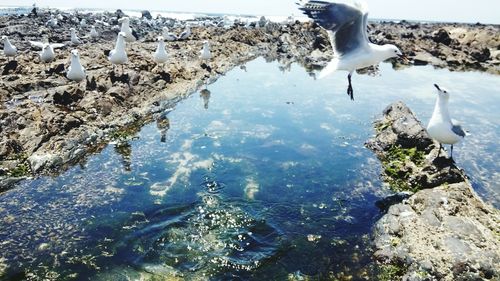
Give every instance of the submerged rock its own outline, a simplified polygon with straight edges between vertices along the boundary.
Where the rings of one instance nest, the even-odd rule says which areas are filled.
[[[374,230],[375,258],[386,267],[388,263],[392,272],[398,273],[390,278],[406,280],[479,280],[500,278],[500,270],[497,266],[500,260],[500,240],[497,233],[500,228],[500,211],[484,203],[474,191],[464,172],[457,168],[454,163],[446,158],[437,156],[439,146],[429,138],[423,127],[406,105],[399,102],[391,105],[384,111],[384,117],[375,124],[378,133],[373,139],[367,142],[367,146],[375,152],[384,165],[384,178],[391,184],[397,183],[416,192],[405,201],[392,205],[376,224]],[[402,150],[414,152],[402,157],[394,157],[395,152],[394,147],[398,147],[398,154]]]

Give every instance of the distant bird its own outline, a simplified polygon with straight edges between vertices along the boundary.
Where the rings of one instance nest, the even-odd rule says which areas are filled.
[[[165,45],[164,38],[161,36],[160,35],[157,39],[158,41],[158,45],[156,50],[154,54],[154,61],[158,64],[164,64],[168,59],[168,55],[165,49]]]
[[[50,19],[46,22],[46,26],[52,27],[53,28],[58,26],[58,22],[57,18],[53,15],[51,15]]]
[[[7,36],[3,36],[1,37],[1,41],[3,44],[3,51],[5,56],[8,57],[15,57],[17,54],[17,48],[13,45],[12,45]]]
[[[168,27],[163,27],[162,32],[162,36],[163,36],[165,40],[170,41],[176,41],[178,39],[177,35],[169,31]]]
[[[123,64],[127,63],[128,62],[128,58],[125,49],[125,41],[127,37],[125,33],[123,32],[119,32],[117,38],[116,42],[115,47],[114,49],[110,51],[108,58],[113,65],[122,65],[122,73],[123,71]]]
[[[85,18],[84,18],[80,21],[79,25],[80,23],[80,27],[85,28],[88,26],[87,22]]]
[[[351,77],[355,70],[365,68],[379,63],[389,58],[398,57],[405,58],[400,50],[395,46],[390,44],[382,45],[378,45],[371,43],[368,37],[367,28],[368,11],[366,5],[362,3],[349,4],[333,2],[310,0],[302,0],[301,3],[297,3],[302,11],[327,31],[334,52],[334,56],[332,60],[321,72],[318,78],[322,78],[338,70],[348,71],[348,86],[347,93],[353,101],[354,98]]]
[[[451,158],[453,158],[453,145],[461,141],[466,135],[466,133],[463,129],[455,120],[451,119],[448,108],[448,103],[450,94],[446,89],[442,88],[435,84],[434,85],[437,90],[438,95],[432,116],[427,127],[427,131],[432,138],[436,140],[440,143],[440,152],[443,144],[451,144]]]
[[[185,29],[178,37],[179,40],[186,40],[191,34],[191,30],[189,25],[187,25]]]
[[[80,62],[80,58],[77,50],[76,49],[71,51],[71,60],[66,77],[71,80],[76,82],[80,82],[84,80],[86,77],[85,69],[83,67]]]
[[[92,25],[91,28],[90,33],[90,37],[94,40],[98,39],[99,35],[99,34],[95,28],[96,27]]]
[[[38,42],[33,41],[29,41],[32,46],[43,49],[40,53],[40,61],[46,64],[50,62],[55,59],[55,54],[54,49],[56,48],[60,48],[64,46],[64,44],[54,43],[54,44]]]
[[[125,41],[128,42],[132,42],[136,41],[136,39],[131,28],[130,27],[130,19],[127,17],[123,17],[118,20],[119,23],[121,23],[121,27],[120,31],[124,33],[125,35]]]
[[[76,29],[74,28],[70,28],[71,36],[71,43],[74,45],[78,45],[82,43],[82,42],[79,37],[78,37],[76,33]]]
[[[203,43],[203,47],[201,51],[200,52],[200,58],[205,61],[210,60],[212,58],[212,54],[211,54],[209,42],[205,40]]]

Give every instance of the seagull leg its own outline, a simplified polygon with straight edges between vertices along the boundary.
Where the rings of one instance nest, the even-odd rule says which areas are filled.
[[[442,145],[440,142],[439,147],[438,154],[436,158],[438,158],[442,149]]]
[[[451,146],[450,158],[453,160],[453,143]]]
[[[351,71],[348,75],[348,82],[349,84],[347,90],[347,94],[350,96],[351,100],[354,100],[353,93],[352,83],[351,82],[352,73]]]

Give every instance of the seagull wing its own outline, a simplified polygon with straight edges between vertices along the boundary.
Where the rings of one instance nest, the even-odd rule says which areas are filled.
[[[60,48],[66,46],[64,44],[58,43],[53,43],[55,44],[50,44],[52,48]]]
[[[360,4],[353,6],[347,4],[322,1],[310,0],[300,5],[300,9],[309,17],[328,31],[332,45],[338,55],[343,55],[359,48],[368,46],[369,42],[367,32],[367,18],[368,14],[366,8]]]
[[[461,137],[465,137],[467,134],[467,133],[462,127],[456,120],[452,119],[452,131],[457,135]]]
[[[43,49],[44,43],[40,42],[33,41],[29,41],[29,43],[33,46],[38,48]]]

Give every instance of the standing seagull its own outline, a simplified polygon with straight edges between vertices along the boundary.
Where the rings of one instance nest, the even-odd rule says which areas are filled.
[[[64,44],[60,44],[56,43],[52,44],[48,43],[37,42],[33,41],[29,41],[32,46],[43,49],[40,53],[40,61],[44,63],[45,65],[50,62],[55,58],[55,54],[54,49],[56,48],[60,48],[64,46]]]
[[[80,61],[79,55],[77,50],[72,50],[71,53],[71,61],[66,77],[71,80],[76,82],[80,82],[84,80],[86,76],[85,70],[81,64]]]
[[[375,65],[389,58],[398,57],[405,58],[400,50],[395,46],[390,44],[382,45],[377,45],[370,42],[368,37],[367,26],[368,11],[365,4],[358,3],[350,4],[311,0],[304,0],[300,3],[297,3],[302,11],[327,31],[334,52],[334,56],[332,60],[320,73],[319,78],[323,78],[337,70],[341,70],[348,71],[348,86],[347,93],[353,101],[353,90],[351,82],[351,78],[352,74],[355,70]]]
[[[188,24],[185,29],[178,37],[179,40],[186,40],[191,34],[191,32],[190,25]]]
[[[95,28],[96,27],[92,25],[91,27],[90,36],[94,41],[98,39],[97,38],[99,37],[99,34]]]
[[[205,61],[210,60],[212,58],[212,54],[211,54],[209,42],[205,40],[203,43],[203,47],[201,51],[200,52],[200,58]]]
[[[443,88],[440,88],[438,85],[434,84],[437,90],[438,98],[437,98],[432,117],[431,118],[427,127],[427,131],[432,138],[436,140],[440,143],[440,152],[443,144],[451,144],[451,158],[453,158],[453,145],[457,143],[463,139],[466,135],[466,133],[460,125],[456,121],[451,119],[448,109],[449,92]]]
[[[113,65],[117,65],[120,64],[122,65],[128,62],[128,58],[125,49],[125,44],[126,36],[124,32],[119,32],[118,35],[114,49],[110,51],[108,58]],[[122,74],[123,72],[123,65],[122,67]]]
[[[136,39],[131,28],[130,27],[130,19],[127,17],[123,17],[118,20],[119,23],[121,23],[121,33],[122,31],[125,35],[126,36],[125,39],[126,42],[132,42],[136,41]]]
[[[71,43],[74,45],[78,45],[82,43],[79,37],[78,37],[76,33],[76,29],[74,28],[70,28],[71,34]]]
[[[157,39],[158,41],[158,45],[156,50],[154,54],[154,61],[159,64],[164,64],[168,59],[168,55],[165,49],[165,45],[164,38],[161,36],[160,35]]]
[[[12,45],[7,36],[2,36],[1,39],[4,45],[3,49],[4,53],[5,56],[10,57],[15,57],[17,54],[17,49],[16,47]]]

